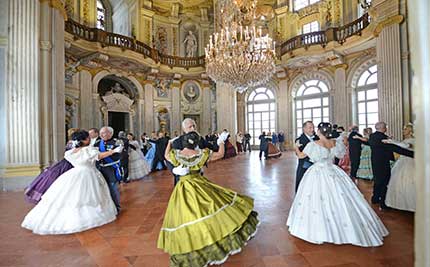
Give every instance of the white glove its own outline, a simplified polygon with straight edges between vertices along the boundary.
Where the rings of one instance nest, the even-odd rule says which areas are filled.
[[[180,165],[180,166],[173,168],[172,171],[175,175],[182,176],[189,174],[189,167],[183,167],[183,165]]]
[[[228,132],[222,132],[219,136],[217,142],[218,146],[220,143],[224,143],[226,141],[229,134]]]
[[[124,148],[123,145],[121,145],[119,146],[114,149],[113,148],[113,153],[121,153],[122,152]]]

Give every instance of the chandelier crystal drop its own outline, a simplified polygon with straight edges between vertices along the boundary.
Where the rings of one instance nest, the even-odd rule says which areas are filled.
[[[244,92],[246,89],[260,85],[269,81],[275,72],[275,62],[276,58],[275,43],[268,35],[262,35],[262,29],[256,27],[256,20],[255,13],[257,5],[257,0],[218,0],[218,10],[215,11],[215,20],[220,21],[214,23],[219,30],[211,35],[209,43],[205,49],[206,69],[207,74],[216,82],[223,82],[232,85],[238,92]]]

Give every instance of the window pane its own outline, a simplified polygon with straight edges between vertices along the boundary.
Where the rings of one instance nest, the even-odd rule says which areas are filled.
[[[368,84],[372,84],[377,83],[377,74],[375,73],[373,74],[368,78],[367,83]]]
[[[302,101],[301,100],[297,100],[296,103],[296,108],[298,109],[302,108]]]
[[[306,86],[310,87],[311,86],[316,86],[319,82],[319,80],[310,80],[306,82],[305,81]]]
[[[324,117],[328,117],[329,115],[329,108],[323,108],[323,115]]]
[[[302,96],[303,92],[306,87],[304,84],[302,85],[301,85],[296,94],[296,96]]]
[[[300,136],[302,132],[302,128],[297,128],[296,136],[299,137]]]
[[[262,120],[269,120],[269,112],[263,112],[262,115]]]
[[[268,96],[270,99],[274,99],[274,95],[272,91],[268,89],[266,92]]]
[[[363,124],[364,126],[366,123],[366,115],[364,114],[359,114],[358,119],[359,124]]]
[[[268,98],[269,97],[265,94],[257,94],[254,99],[254,101],[261,100],[267,100]]]
[[[368,123],[369,125],[373,125],[377,123],[378,121],[378,113],[369,113],[368,116]]]
[[[254,121],[260,121],[261,119],[261,113],[254,113]]]
[[[266,104],[255,104],[254,107],[254,112],[259,111],[268,111],[269,109],[269,104],[265,103]]]
[[[375,73],[377,70],[377,65],[373,65],[373,66],[369,68],[369,71],[373,73]]]
[[[359,91],[357,95],[358,101],[364,101],[366,96],[366,91]]]
[[[261,130],[261,121],[255,121],[254,124],[254,128],[257,132],[260,128]]]
[[[253,114],[252,113],[248,113],[248,121],[253,121]]]
[[[264,93],[266,90],[266,88],[259,88],[254,91],[257,93]]]
[[[263,128],[267,129],[271,128],[269,126],[269,121],[262,121],[262,126]]]
[[[315,108],[311,111],[313,112],[313,117],[320,117],[322,116],[321,112],[321,108]]]
[[[323,100],[323,106],[328,106],[329,104],[328,97],[324,97]]]
[[[368,102],[367,103],[367,112],[378,112],[378,101],[370,101]]]
[[[323,122],[330,122],[329,117],[324,117],[323,120]]]
[[[362,86],[365,85],[366,81],[369,76],[370,75],[368,71],[365,71],[359,79],[358,84],[358,86]]]
[[[276,124],[275,120],[270,120],[270,127],[271,131],[275,131],[276,127]]]
[[[255,91],[252,91],[249,96],[248,99],[248,101],[252,101],[256,94]]]
[[[366,112],[365,105],[366,103],[364,102],[362,103],[358,103],[358,113],[361,114]]]
[[[307,109],[303,110],[303,116],[306,118],[311,118],[312,117],[311,110],[312,109]]]
[[[252,122],[248,122],[248,127],[249,129],[253,129],[254,127],[254,123]]]
[[[276,119],[276,117],[275,112],[270,112],[270,119],[272,120]]]
[[[297,119],[301,119],[302,118],[302,114],[301,110],[297,111],[296,112],[296,117]]]
[[[303,95],[306,95],[317,94],[321,93],[320,89],[316,87],[309,87],[305,90]]]
[[[273,111],[275,110],[275,103],[270,103],[270,110]]]
[[[324,82],[320,81],[318,85],[319,89],[320,87],[323,92],[328,92],[328,88],[326,84]]]
[[[378,90],[376,89],[370,89],[372,90],[367,90],[367,100],[377,99],[378,97]]]
[[[307,108],[312,107],[317,107],[321,106],[321,99],[319,98],[314,98],[316,99],[311,99],[303,100],[303,107]]]
[[[315,117],[314,119],[313,117],[313,122],[316,127],[321,121],[321,117]]]

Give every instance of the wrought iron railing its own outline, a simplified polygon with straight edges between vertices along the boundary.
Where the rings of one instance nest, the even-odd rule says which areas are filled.
[[[172,67],[181,67],[185,68],[198,67],[204,67],[205,63],[205,56],[195,57],[182,57],[162,54],[157,50],[149,46],[144,43],[133,38],[105,31],[95,28],[90,28],[69,19],[65,24],[65,30],[73,35],[75,39],[82,39],[93,42],[98,42],[103,46],[112,46],[119,47],[123,49],[132,50],[152,59],[156,62]],[[370,24],[370,19],[367,13],[353,22],[339,27],[329,28],[323,31],[313,32],[297,36],[290,39],[281,44],[278,48],[279,54],[281,56],[294,50],[300,48],[306,48],[313,45],[321,45],[324,47],[330,42],[335,41],[342,44],[350,37],[354,35],[361,35],[362,31]]]

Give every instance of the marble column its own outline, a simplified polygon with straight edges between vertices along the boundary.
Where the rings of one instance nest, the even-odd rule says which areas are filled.
[[[430,157],[430,140],[428,136],[430,132],[430,39],[428,32],[430,25],[430,5],[429,1],[423,0],[412,0],[408,2],[408,14],[411,56],[411,68],[414,75],[412,80],[413,110],[415,117],[415,136],[416,140],[415,153],[415,180],[417,196],[417,205],[415,215],[415,267],[430,267],[430,227],[429,229],[430,221],[430,169],[428,160]]]
[[[244,134],[246,130],[246,110],[245,95],[246,93],[245,92],[241,94],[239,93],[237,93],[237,127],[238,131],[240,131]]]
[[[103,115],[101,110],[102,102],[102,101],[99,94],[93,92],[92,95],[92,126],[90,127],[95,127],[99,129],[104,126]]]
[[[80,115],[81,121],[79,127],[86,129],[93,127],[92,122],[92,118],[94,115],[93,104],[92,97],[93,99],[92,88],[93,88],[92,83],[92,77],[91,73],[86,70],[81,70],[79,73],[79,77],[80,99]]]
[[[346,73],[345,69],[346,65],[343,65],[335,70],[335,78],[334,87],[331,92],[332,108],[332,115],[333,113],[332,121],[340,126],[348,127],[350,124],[351,104],[351,100],[349,99],[348,92],[346,88]]]
[[[402,139],[403,115],[402,84],[401,57],[400,50],[400,32],[398,24],[393,24],[383,29],[377,39],[378,74],[378,87],[379,109],[379,120],[387,122],[389,129],[389,134],[393,135],[396,139]]]
[[[37,175],[41,168],[41,137],[45,135],[41,126],[39,79],[39,0],[16,0],[14,1],[6,1],[2,6],[8,13],[6,24],[8,29],[7,36],[2,42],[6,44],[6,48],[2,47],[0,54],[0,61],[6,58],[6,65],[0,68],[2,75],[6,82],[1,86],[2,103],[1,124],[6,127],[2,129],[3,133],[0,142],[2,150],[0,158],[0,175],[3,179],[3,190],[20,185],[13,183],[11,177],[31,177]]]
[[[201,127],[200,132],[202,135],[206,135],[208,133],[212,130],[211,123],[211,93],[210,88],[208,82],[206,85],[206,82],[202,88],[202,112]]]
[[[176,131],[181,134],[181,119],[182,121],[181,114],[181,98],[180,85],[180,81],[178,80],[174,80],[172,84],[172,103],[171,118],[171,122],[170,126],[171,130],[171,136],[173,136],[174,131]]]
[[[42,146],[43,164],[45,166],[50,164],[63,158],[66,138],[65,127],[65,67],[64,56],[65,52],[64,47],[64,18],[59,10],[51,8],[48,2],[42,2],[40,5],[40,33],[39,37],[40,43],[40,80],[41,112],[42,118],[41,125],[43,133],[43,143],[48,145]]]
[[[140,136],[144,131],[145,133],[144,122],[144,116],[145,100],[143,99],[138,99],[138,105],[137,103],[138,109],[137,111],[138,115],[137,114],[138,122],[138,132],[134,133],[136,134],[136,138],[139,140]]]
[[[237,131],[237,110],[236,91],[231,85],[220,82],[216,84],[216,99],[217,121],[218,133],[224,129],[228,129],[231,134],[232,142],[235,145],[235,134]]]
[[[153,131],[155,130],[154,125],[153,103],[153,95],[154,89],[152,83],[146,83],[144,86],[145,103],[144,112],[144,119],[145,131],[146,131],[148,135]]]
[[[288,88],[289,84],[287,79],[283,79],[279,81],[278,87],[279,87],[277,104],[278,116],[278,131],[284,131],[285,137],[288,147],[291,147],[291,144],[294,144],[295,134],[293,122],[292,105],[292,99],[291,94]]]

